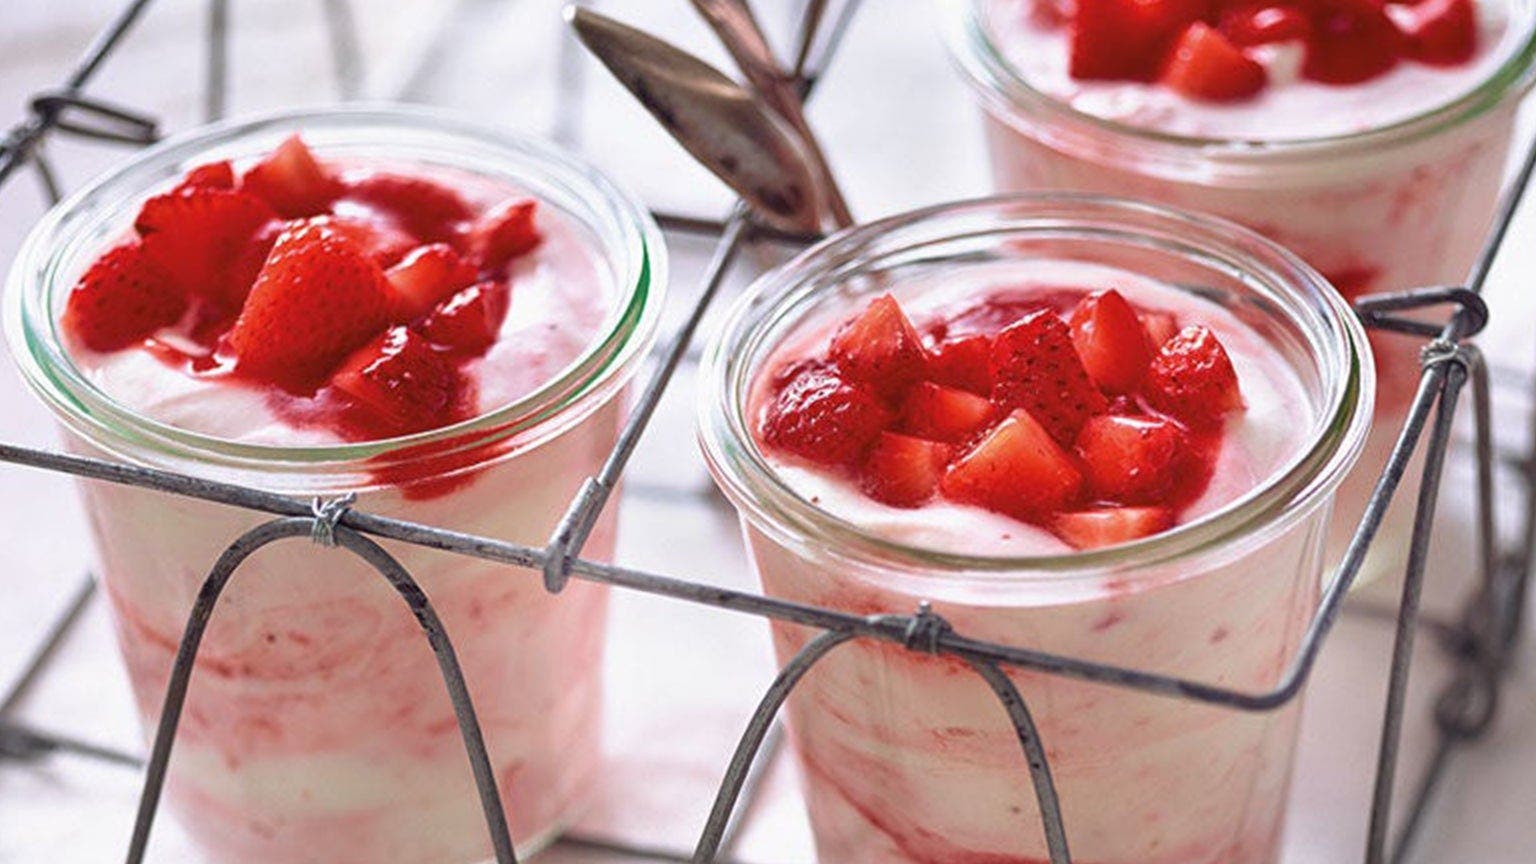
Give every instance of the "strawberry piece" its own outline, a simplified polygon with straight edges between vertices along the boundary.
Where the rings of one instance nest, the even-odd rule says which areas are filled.
[[[257,228],[227,267],[219,291],[219,301],[214,305],[223,311],[233,314],[241,309],[256,279],[277,239],[288,226],[283,222],[274,219]]]
[[[1083,463],[1089,487],[1098,499],[1124,504],[1142,504],[1165,503],[1172,492],[1190,452],[1184,432],[1170,420],[1154,418],[1105,415],[1092,418],[1084,426],[1077,440],[1077,451]]]
[[[420,176],[375,172],[360,178],[349,184],[343,194],[344,199],[361,204],[416,236],[422,242],[446,242],[456,238],[465,222],[474,217],[474,210],[454,189]]]
[[[451,246],[442,242],[417,248],[384,273],[390,286],[393,316],[396,320],[409,321],[428,313],[439,303],[475,282],[478,274],[474,267],[465,262]]]
[[[973,335],[941,342],[932,349],[927,362],[929,378],[938,384],[980,394],[989,394],[993,385],[991,365],[992,339],[983,335]]]
[[[1174,45],[1162,74],[1162,80],[1169,88],[1191,99],[1215,102],[1241,101],[1256,96],[1267,85],[1267,72],[1264,66],[1246,55],[1217,30],[1200,22],[1189,25]]]
[[[1436,66],[1453,66],[1469,62],[1476,53],[1478,36],[1476,13],[1473,0],[1425,0],[1407,9],[1397,19],[1406,38],[1405,55],[1419,62]]]
[[[1145,389],[1146,398],[1154,407],[1192,425],[1205,425],[1218,422],[1225,413],[1242,408],[1244,404],[1235,370],[1223,346],[1206,327],[1190,324],[1160,348],[1150,367]]]
[[[1235,46],[1242,48],[1292,41],[1305,41],[1311,37],[1312,27],[1310,18],[1297,6],[1259,4],[1229,8],[1221,13],[1219,30]]]
[[[867,456],[860,480],[861,488],[872,498],[896,507],[916,507],[932,498],[947,465],[951,450],[946,444],[889,432],[882,432]]]
[[[1142,311],[1139,316],[1151,345],[1155,347],[1163,344],[1173,337],[1180,329],[1175,316],[1167,312],[1153,311]]]
[[[483,352],[495,342],[508,310],[510,298],[507,286],[493,282],[482,282],[456,293],[428,316],[421,326],[422,333],[435,344],[462,354],[477,355]]]
[[[1312,37],[1307,46],[1302,72],[1305,77],[1327,84],[1356,84],[1384,74],[1396,65],[1405,47],[1403,35],[1381,6],[1367,0],[1345,0],[1314,14]]]
[[[241,180],[241,188],[263,199],[279,214],[289,219],[313,216],[328,212],[333,202],[341,191],[340,183],[325,166],[320,163],[300,137],[296,134],[286,139],[266,157],[246,171]]]
[[[348,357],[332,376],[330,383],[395,431],[402,434],[423,431],[443,425],[450,420],[460,380],[457,371],[430,347],[426,339],[404,326],[396,326]]]
[[[342,236],[321,226],[302,225],[280,234],[227,340],[242,370],[292,390],[303,391],[324,380],[346,356],[380,332],[387,324],[387,288],[379,267]]]
[[[950,467],[939,484],[943,494],[953,500],[979,506],[1026,521],[1037,521],[1071,504],[1079,497],[1082,486],[1082,475],[1050,433],[1025,410],[1014,412]]]
[[[835,370],[824,364],[801,364],[770,404],[765,407],[761,421],[762,434],[768,444],[822,465],[851,466],[859,464],[871,444],[893,419],[891,413],[873,392],[839,378]]]
[[[1069,320],[1073,344],[1089,376],[1100,389],[1113,394],[1132,393],[1140,384],[1152,357],[1152,345],[1136,312],[1118,291],[1108,290],[1089,295],[1075,308]]]
[[[1209,4],[1204,0],[1077,0],[1075,13],[1070,28],[1069,72],[1075,79],[1150,80],[1155,77],[1172,38],[1187,26],[1205,15]]]
[[[829,351],[830,356],[848,380],[867,385],[888,398],[897,398],[925,374],[926,356],[920,337],[895,300],[888,294],[874,299],[859,316],[844,323],[832,339]]]
[[[97,259],[78,281],[67,298],[61,321],[63,328],[88,349],[103,352],[117,351],[145,339],[161,328],[177,322],[187,310],[188,302],[186,295],[169,273],[162,269],[139,241],[130,241],[111,249]]]
[[[316,226],[344,238],[381,267],[390,267],[399,262],[418,245],[412,237],[383,222],[353,217],[326,215],[309,218],[295,224]]]
[[[989,424],[994,416],[994,405],[986,398],[966,391],[944,387],[930,382],[921,382],[907,395],[901,410],[901,427],[912,435],[941,442],[965,443]]]
[[[207,187],[193,187],[147,199],[134,224],[144,241],[145,252],[181,285],[188,295],[202,297],[220,305],[237,308],[243,297],[242,280],[250,271],[236,267],[237,262],[248,255],[248,248],[276,218],[274,212],[260,199],[240,191]]]
[[[1006,411],[1024,408],[1063,444],[1072,442],[1087,417],[1103,412],[1107,405],[1105,397],[1093,384],[1074,348],[1070,329],[1054,312],[1043,310],[1032,314],[1000,333],[994,343],[992,357],[994,380],[992,399]]]
[[[538,203],[532,199],[515,199],[504,202],[478,218],[470,228],[465,242],[469,257],[485,270],[499,270],[513,260],[537,247],[543,239],[534,222]]]
[[[231,164],[227,159],[198,166],[190,170],[172,191],[177,192],[198,188],[231,189],[235,188],[235,178]]]
[[[1059,537],[1077,549],[1094,549],[1117,545],[1156,534],[1173,527],[1174,517],[1171,510],[1161,507],[1123,507],[1099,509],[1059,514],[1052,522],[1052,528]]]

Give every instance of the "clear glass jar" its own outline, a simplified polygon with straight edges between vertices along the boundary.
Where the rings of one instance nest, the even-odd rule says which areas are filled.
[[[666,255],[658,230],[642,206],[589,165],[539,143],[424,110],[377,107],[308,110],[216,125],[165,142],[137,156],[57,207],[32,231],[10,275],[6,323],[11,349],[29,384],[54,410],[71,451],[306,497],[358,493],[357,507],[370,512],[540,546],[584,479],[595,473],[616,440],[629,384],[654,339],[666,280]],[[114,400],[81,372],[61,342],[58,315],[75,279],[102,249],[125,233],[144,198],[210,159],[253,160],[297,130],[322,159],[369,158],[472,174],[521,187],[561,213],[583,233],[614,299],[597,339],[555,378],[516,402],[443,429],[389,440],[304,448],[234,442],[167,426]],[[241,567],[216,611],[199,655],[171,766],[170,796],[183,821],[215,860],[233,862],[379,862],[462,864],[490,857],[488,836],[456,723],[436,663],[412,616],[377,573],[345,552],[289,540],[263,548]],[[545,592],[538,574],[386,541],[431,597],[454,642],[472,695],[516,841],[524,854],[548,841],[572,818],[598,768],[606,588],[576,581],[557,597]],[[174,652],[198,587],[224,547],[267,516],[125,486],[89,482],[81,485],[123,654],[147,729],[158,716]],[[615,528],[612,507],[585,549],[594,558],[612,556]]]
[[[1017,196],[945,205],[862,226],[834,237],[760,280],[741,301],[706,356],[700,406],[700,437],[711,471],[740,514],[752,561],[769,595],[859,613],[910,613],[925,599],[963,635],[1257,691],[1274,686],[1315,609],[1320,583],[1322,540],[1336,488],[1358,455],[1369,426],[1374,377],[1364,334],[1341,297],[1299,259],[1235,225],[1137,204],[1082,197]],[[1293,455],[1258,486],[1220,510],[1154,537],[1111,548],[1065,555],[1006,558],[936,552],[863,529],[799,496],[759,450],[746,405],[769,357],[804,326],[908,279],[963,279],[975,268],[1058,260],[1107,263],[1221,304],[1275,348],[1301,379],[1307,402],[1296,406]],[[1012,728],[990,689],[959,662],[858,640],[840,647],[815,666],[789,698],[790,723],[801,761],[820,860],[849,863],[1047,859],[1036,802]],[[1248,864],[1273,861],[1283,817],[1298,706],[1255,715],[1015,669],[1008,672],[1031,707],[1063,804],[1066,829],[1076,859],[1107,864],[1200,861]],[[799,625],[773,624],[779,658],[786,661],[815,634]]]

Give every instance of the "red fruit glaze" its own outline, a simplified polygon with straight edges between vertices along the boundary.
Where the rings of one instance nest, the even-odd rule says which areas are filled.
[[[490,281],[477,284],[457,292],[426,318],[421,326],[421,332],[436,345],[457,354],[476,356],[488,349],[496,340],[502,323],[508,311],[510,299],[507,286]]]
[[[1076,502],[1081,494],[1083,478],[1071,459],[1047,430],[1025,410],[1014,412],[953,464],[941,481],[941,490],[949,498],[1004,513],[1025,521],[1037,521]]]
[[[1268,76],[1265,67],[1247,56],[1220,32],[1201,22],[1190,25],[1177,40],[1162,74],[1162,81],[1171,89],[1192,99],[1215,102],[1241,101],[1256,95],[1266,86]]]
[[[1062,513],[1052,521],[1052,530],[1066,542],[1079,549],[1093,549],[1117,545],[1157,534],[1173,527],[1175,519],[1173,512],[1166,507],[1121,507]]]
[[[1220,16],[1219,30],[1234,45],[1240,48],[1290,41],[1305,41],[1311,37],[1312,29],[1311,20],[1299,6],[1256,4],[1225,9]]]
[[[996,415],[995,407],[990,400],[976,394],[939,385],[932,382],[921,382],[910,391],[902,405],[900,424],[903,431],[922,438],[951,443],[966,443],[990,424]]]
[[[1047,429],[1058,442],[1071,443],[1087,418],[1107,408],[1107,399],[1094,385],[1075,350],[1070,329],[1054,312],[1042,310],[1031,314],[998,335],[991,354],[994,379],[992,398],[1005,412],[1024,408]]]
[[[1473,0],[1423,0],[1405,10],[1398,20],[1406,38],[1405,55],[1419,62],[1437,66],[1455,66],[1470,61],[1477,51],[1477,18]]]
[[[470,228],[466,242],[467,256],[484,270],[495,271],[506,267],[512,260],[534,250],[543,239],[536,226],[537,203],[531,199],[505,201],[480,217]]]
[[[107,251],[85,272],[68,297],[62,319],[63,329],[87,348],[103,352],[119,350],[142,340],[180,319],[188,307],[187,297],[176,281],[147,254],[142,243],[131,241]]]
[[[871,449],[860,476],[860,487],[872,498],[897,507],[914,507],[932,499],[949,461],[951,449],[947,444],[890,432],[882,432]]]
[[[871,302],[860,315],[844,323],[831,341],[830,355],[840,371],[847,379],[870,387],[888,398],[897,397],[925,375],[927,355],[922,345],[921,338],[895,300],[890,295],[882,295]]]
[[[1073,343],[1089,376],[1100,389],[1109,394],[1133,393],[1145,376],[1152,354],[1152,345],[1137,313],[1117,291],[1109,290],[1092,294],[1080,302],[1069,319]]]
[[[431,348],[426,339],[403,325],[391,329],[351,355],[332,376],[330,383],[383,426],[398,435],[424,431],[440,425],[455,403],[460,386],[458,371]]]
[[[418,245],[416,239],[384,223],[359,218],[330,215],[323,215],[288,224],[292,227],[307,225],[318,226],[345,238],[382,268],[393,266]]]
[[[385,279],[389,283],[392,315],[393,320],[412,320],[431,312],[435,306],[476,281],[478,274],[475,268],[463,260],[452,247],[444,243],[435,243],[417,248],[385,271]]]
[[[1169,500],[1192,454],[1185,433],[1172,421],[1160,418],[1102,415],[1087,421],[1079,435],[1076,446],[1091,493],[1097,500],[1122,504],[1164,503]]]
[[[318,161],[296,133],[283,141],[273,152],[250,168],[241,179],[241,188],[265,201],[280,215],[287,218],[297,218],[317,215],[327,211],[341,190],[339,183],[329,170]]]
[[[1219,422],[1227,413],[1244,407],[1238,379],[1226,350],[1208,329],[1199,325],[1189,325],[1160,348],[1150,367],[1145,389],[1145,397],[1156,408],[1192,425],[1210,425]]]
[[[872,391],[840,378],[836,370],[826,364],[802,364],[783,385],[774,399],[764,409],[761,426],[766,443],[817,463],[838,468],[858,465],[875,439],[894,419],[891,412]]]
[[[348,184],[341,195],[342,200],[360,204],[393,222],[402,229],[427,242],[443,242],[457,239],[466,222],[475,217],[475,211],[456,190],[423,177],[376,171]]]

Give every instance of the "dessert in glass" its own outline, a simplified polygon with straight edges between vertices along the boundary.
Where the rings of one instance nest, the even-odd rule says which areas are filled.
[[[55,412],[70,451],[305,497],[357,496],[356,506],[373,513],[535,545],[544,543],[575,492],[611,450],[624,412],[624,393],[655,334],[666,264],[657,229],[641,207],[592,168],[544,145],[415,109],[332,109],[290,113],[202,129],[153,148],[56,207],[31,234],[10,275],[7,328],[12,350],[29,383]],[[262,548],[237,570],[204,636],[176,741],[167,791],[177,812],[213,860],[232,862],[393,862],[460,864],[489,858],[490,842],[459,730],[435,659],[410,612],[378,573],[349,553],[291,539]],[[577,581],[554,597],[535,573],[386,541],[434,603],[461,661],[514,837],[525,854],[546,842],[573,817],[598,767],[606,589]],[[81,484],[121,649],[141,714],[152,729],[193,598],[220,552],[264,515],[128,486]],[[612,555],[615,528],[610,510],[586,548],[596,558]]]
[[[1425,0],[1415,3],[1346,0],[1202,3],[1179,0],[946,0],[952,50],[983,105],[995,184],[1003,191],[1061,190],[1127,196],[1225,217],[1265,234],[1321,270],[1348,299],[1366,293],[1462,283],[1479,251],[1494,212],[1520,98],[1529,90],[1536,47],[1536,5],[1529,0]],[[1343,487],[1330,557],[1340,556],[1395,440],[1418,383],[1420,338],[1372,334],[1380,380],[1376,427],[1356,474]],[[1419,475],[1416,468],[1405,478],[1367,567],[1372,575],[1401,568]]]
[[[1316,607],[1324,532],[1336,487],[1355,460],[1369,426],[1374,375],[1364,334],[1345,303],[1318,273],[1267,240],[1229,223],[1111,199],[1022,195],[939,206],[845,231],[757,282],[707,354],[700,414],[702,447],[716,480],[738,509],[751,559],[769,595],[858,614],[913,613],[924,600],[961,635],[1259,692],[1276,685]],[[787,702],[820,858],[833,863],[1047,860],[1032,783],[1012,726],[992,690],[962,662],[869,639],[840,645],[807,673]],[[1276,860],[1294,742],[1297,703],[1255,714],[1009,667],[1008,671],[1033,714],[1055,780],[1074,861],[1254,864]],[[778,621],[772,629],[780,661],[788,661],[816,632]]]

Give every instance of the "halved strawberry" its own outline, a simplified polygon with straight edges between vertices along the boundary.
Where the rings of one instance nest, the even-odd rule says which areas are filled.
[[[1228,412],[1242,408],[1244,404],[1236,372],[1223,346],[1206,327],[1190,324],[1160,348],[1150,367],[1144,391],[1149,402],[1155,407],[1191,425],[1203,425],[1217,422]]]
[[[1173,527],[1174,519],[1172,511],[1161,507],[1119,507],[1064,513],[1058,515],[1052,522],[1052,530],[1066,542],[1079,549],[1093,549],[1117,545],[1156,534]]]
[[[421,176],[374,172],[352,181],[341,195],[343,199],[361,204],[416,236],[422,242],[443,242],[455,239],[466,222],[474,217],[474,209],[454,189]]]
[[[1089,487],[1096,499],[1124,504],[1165,503],[1177,482],[1189,453],[1189,446],[1183,431],[1173,422],[1159,418],[1102,415],[1088,420],[1079,435],[1076,447],[1083,464]]]
[[[947,465],[952,449],[946,444],[889,432],[882,432],[867,456],[860,479],[861,488],[874,499],[898,507],[915,507],[932,498]]]
[[[928,377],[938,384],[980,394],[989,394],[993,385],[991,363],[992,341],[990,337],[978,334],[940,342],[930,350],[928,362]]]
[[[500,270],[514,259],[535,249],[543,239],[537,228],[536,219],[537,202],[532,199],[515,199],[504,202],[488,211],[476,220],[469,229],[465,242],[468,257],[487,270]]]
[[[1052,311],[1043,310],[1031,314],[998,335],[993,345],[992,364],[995,382],[991,398],[1007,412],[1023,407],[1060,442],[1071,443],[1087,417],[1103,412],[1107,404],[1105,397],[1094,385],[1076,352],[1069,327]]]
[[[453,367],[432,349],[427,340],[403,325],[389,330],[347,358],[331,377],[330,383],[401,434],[428,430],[449,423],[459,385],[459,375]]]
[[[183,191],[188,189],[201,188],[234,189],[235,179],[231,164],[227,159],[197,166],[190,170],[172,191]]]
[[[507,313],[510,299],[508,285],[486,281],[459,291],[429,315],[421,325],[421,332],[435,344],[459,353],[474,355],[481,353],[494,343]]]
[[[474,267],[465,262],[452,247],[444,243],[437,243],[417,248],[384,272],[391,289],[393,316],[397,321],[410,321],[430,312],[437,304],[475,282],[478,274]]]
[[[1070,457],[1043,426],[1025,410],[1014,412],[950,467],[941,481],[940,490],[950,499],[979,506],[1027,521],[1037,521],[1072,504],[1079,498],[1082,488],[1082,476]]]
[[[1195,100],[1218,102],[1240,101],[1257,95],[1267,85],[1267,72],[1264,66],[1246,55],[1217,30],[1201,21],[1189,25],[1176,42],[1162,73],[1162,81],[1173,90]]]
[[[924,375],[927,357],[920,337],[894,298],[887,294],[876,298],[855,318],[849,320],[841,326],[831,341],[829,355],[848,380],[864,384],[889,398],[897,398]]]
[[[1311,20],[1300,6],[1261,3],[1226,8],[1220,15],[1219,30],[1235,47],[1244,48],[1275,43],[1306,40],[1311,37],[1312,27]]]
[[[834,368],[824,364],[799,364],[797,369],[771,402],[764,407],[761,419],[762,434],[767,443],[817,463],[834,466],[854,466],[859,464],[874,439],[892,423],[892,414],[872,391],[840,378]]]
[[[1069,73],[1076,79],[1105,79],[1150,80],[1155,77],[1171,39],[1190,23],[1200,19],[1206,12],[1209,4],[1204,0],[1078,0],[1070,28]]]
[[[1142,311],[1139,316],[1151,345],[1155,348],[1173,337],[1180,330],[1176,317],[1170,313],[1158,311]]]
[[[1406,36],[1405,55],[1417,61],[1429,65],[1451,66],[1469,62],[1476,53],[1478,36],[1476,12],[1473,0],[1424,0],[1404,10],[1395,18]]]
[[[1118,291],[1108,290],[1092,294],[1082,300],[1074,310],[1069,320],[1073,343],[1085,369],[1098,387],[1108,393],[1120,394],[1134,392],[1144,376],[1152,354],[1152,346],[1136,312]]]
[[[240,297],[240,279],[247,271],[231,274],[238,261],[248,255],[248,248],[276,217],[272,210],[262,200],[241,191],[206,187],[192,187],[148,199],[142,207],[134,226],[144,240],[145,252],[182,285],[189,295],[203,297],[220,304],[238,304]]]
[[[316,226],[336,234],[348,241],[382,268],[390,267],[399,262],[418,245],[412,237],[384,222],[351,216],[324,215],[309,218],[293,224]]]
[[[299,218],[327,213],[341,189],[340,183],[326,167],[318,161],[298,134],[287,138],[266,157],[247,170],[241,180],[241,188],[265,200],[273,209],[286,218]]]
[[[387,323],[387,288],[380,268],[339,235],[320,226],[303,225],[281,234],[254,284],[244,308],[226,338],[242,370],[295,391],[305,390],[324,380],[345,357],[383,330]]]
[[[81,277],[69,294],[61,321],[63,328],[88,349],[104,352],[120,350],[148,337],[161,328],[176,323],[188,308],[187,296],[174,279],[149,256],[140,242],[130,241],[111,249],[97,259]]]
[[[1381,6],[1371,0],[1345,0],[1328,6],[1314,14],[1312,38],[1308,41],[1302,72],[1305,77],[1327,84],[1354,84],[1376,77],[1392,69],[1398,62],[1405,48],[1403,35]]]
[[[920,382],[911,390],[902,404],[901,417],[901,428],[912,435],[931,440],[954,443],[965,443],[988,425],[994,416],[995,406],[986,398],[966,391],[943,387],[931,382]]]

